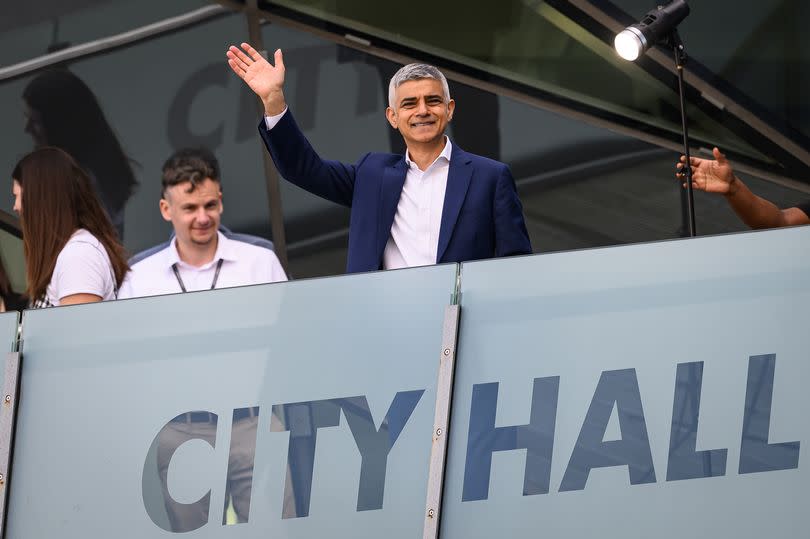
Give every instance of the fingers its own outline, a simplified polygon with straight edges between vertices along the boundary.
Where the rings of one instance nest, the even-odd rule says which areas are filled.
[[[699,166],[706,160],[699,158],[690,156],[690,165],[694,168]],[[686,163],[686,157],[683,155],[681,155],[679,161],[676,165],[678,169],[682,168]]]
[[[230,46],[226,54],[229,58],[233,58],[237,59],[242,62],[245,66],[249,66],[254,62],[243,52],[238,48],[234,46]]]
[[[693,190],[697,190],[701,191],[705,190],[703,186],[696,181],[692,181],[692,186]],[[688,187],[687,186],[686,182],[682,183],[682,186],[684,189]]]
[[[245,69],[241,67],[237,61],[229,58],[228,60],[228,64],[237,76],[238,75],[242,79],[246,73]]]
[[[245,71],[247,71],[251,65],[257,62],[267,62],[267,60],[254,48],[249,44],[244,42],[240,44],[241,49],[233,45],[229,47],[226,53],[227,58],[236,62],[237,67]],[[274,54],[274,61],[275,67],[284,69],[283,57],[281,49],[277,49]]]
[[[244,42],[240,44],[242,48],[254,61],[259,61],[263,59],[260,53],[253,48],[250,44]]]
[[[714,149],[713,147],[713,155],[715,159],[718,163],[720,165],[726,165],[728,162],[726,156],[722,153],[720,151],[716,146]]]
[[[705,191],[707,184],[704,178],[693,176],[692,175],[691,180],[692,189],[696,190]],[[687,187],[687,183],[685,175],[683,172],[679,172],[675,175],[677,179],[681,180],[683,189]]]
[[[248,71],[248,65],[240,59],[234,54],[230,50],[225,54],[228,58],[228,62],[234,70],[235,72],[238,69],[244,72]]]
[[[680,160],[681,161],[676,164],[676,172],[675,177],[678,179],[683,179],[684,175],[684,173],[683,169],[685,162],[684,163],[685,159],[682,155]]]

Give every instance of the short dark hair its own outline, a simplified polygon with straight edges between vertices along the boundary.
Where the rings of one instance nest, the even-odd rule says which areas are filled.
[[[212,151],[205,148],[186,148],[177,151],[168,158],[162,169],[162,186],[161,195],[165,196],[166,189],[185,182],[191,182],[189,192],[193,191],[198,185],[208,178],[220,184],[220,171],[219,164]]]

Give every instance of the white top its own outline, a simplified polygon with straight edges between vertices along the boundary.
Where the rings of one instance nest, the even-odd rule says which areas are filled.
[[[218,232],[218,244],[213,260],[199,267],[192,266],[180,260],[176,246],[176,238],[164,249],[134,264],[126,277],[119,293],[118,299],[177,293],[183,292],[172,267],[176,263],[183,284],[187,292],[211,289],[219,259],[223,260],[216,282],[216,289],[255,284],[260,284],[288,280],[285,273],[275,254],[269,249],[226,238],[222,233]]]
[[[437,260],[438,243],[452,148],[449,138],[445,137],[446,143],[440,155],[423,171],[411,160],[407,151],[405,159],[408,169],[389,237],[383,255],[383,269],[392,269],[436,264]]]
[[[52,306],[58,306],[62,298],[72,295],[82,293],[97,295],[104,300],[115,299],[115,283],[114,274],[109,257],[104,247],[97,238],[85,229],[78,229],[73,234],[58,255],[54,270],[46,291],[46,299]]]
[[[383,268],[388,269],[437,264],[438,242],[452,148],[449,138],[445,137],[446,142],[442,151],[435,161],[423,171],[411,160],[407,151],[405,158],[408,169],[389,237],[383,253]],[[277,115],[264,117],[267,130],[273,129],[287,111],[286,107],[283,112]]]

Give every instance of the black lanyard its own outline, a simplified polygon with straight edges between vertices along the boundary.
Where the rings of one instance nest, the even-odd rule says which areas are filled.
[[[172,269],[180,287],[182,292],[186,293],[187,291],[178,269],[177,263],[172,264]],[[220,271],[224,260],[220,258],[218,261],[213,279],[210,288],[212,291],[215,287],[220,273]]]

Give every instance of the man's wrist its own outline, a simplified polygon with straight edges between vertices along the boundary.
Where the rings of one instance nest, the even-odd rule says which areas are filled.
[[[264,108],[265,116],[275,116],[282,113],[287,107],[285,99],[282,90],[272,92],[268,97],[262,99]]]

